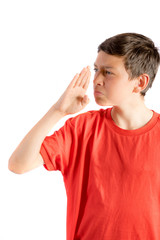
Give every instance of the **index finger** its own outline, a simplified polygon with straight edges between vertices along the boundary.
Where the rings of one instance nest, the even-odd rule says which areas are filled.
[[[86,81],[85,81],[83,86],[82,86],[86,91],[88,87],[90,82],[91,73],[92,72],[88,71],[88,74],[86,78]]]

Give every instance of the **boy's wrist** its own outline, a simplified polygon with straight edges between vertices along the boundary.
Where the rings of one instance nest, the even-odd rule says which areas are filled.
[[[55,103],[52,107],[52,111],[53,111],[61,117],[65,117],[67,114],[63,112],[56,108]]]

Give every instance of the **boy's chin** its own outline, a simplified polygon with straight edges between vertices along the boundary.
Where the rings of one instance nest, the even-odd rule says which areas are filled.
[[[99,100],[95,99],[95,102],[100,106],[104,106],[102,107],[107,106],[112,106],[112,104],[108,102],[106,102]]]

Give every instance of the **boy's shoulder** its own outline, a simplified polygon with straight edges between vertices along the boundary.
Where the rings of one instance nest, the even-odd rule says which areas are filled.
[[[68,122],[75,127],[78,127],[83,125],[84,127],[84,123],[86,125],[92,125],[92,123],[96,121],[96,122],[100,119],[101,119],[106,116],[107,116],[107,109],[101,109],[97,110],[92,110],[79,114],[76,116],[68,119],[67,122]]]
[[[113,122],[109,120],[111,120],[110,112],[111,112],[112,107],[110,108],[96,110],[92,110],[85,112],[79,114],[73,117],[69,118],[66,122],[67,125],[77,130],[82,130],[87,129],[87,131],[93,130],[93,129],[98,127],[100,125],[101,127],[103,123],[107,121],[109,125],[107,125],[115,129],[115,124],[113,127]],[[159,130],[160,128],[160,113],[157,112],[153,110],[154,114],[152,118],[152,121],[149,122],[149,126],[153,125],[151,126],[153,127],[156,123],[157,125]]]

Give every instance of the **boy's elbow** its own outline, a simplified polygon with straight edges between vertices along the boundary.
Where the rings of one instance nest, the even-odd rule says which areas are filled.
[[[8,169],[12,172],[16,174],[22,174],[26,172],[23,168],[18,165],[16,159],[15,159],[11,156],[8,163]]]

